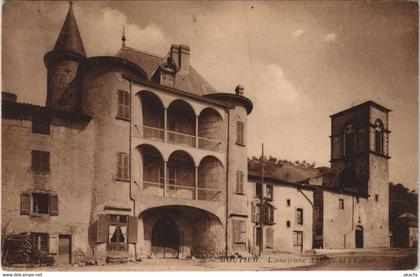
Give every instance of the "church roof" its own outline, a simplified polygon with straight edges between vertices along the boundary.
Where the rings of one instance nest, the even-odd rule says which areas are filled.
[[[138,50],[128,47],[122,47],[118,53],[117,57],[127,60],[137,65],[144,70],[147,74],[148,79],[153,82],[152,77],[157,69],[166,61],[166,57],[161,57]],[[217,92],[216,89],[211,86],[191,65],[186,74],[178,75],[176,76],[175,83],[173,87],[177,89],[199,95],[203,95]],[[177,82],[177,78],[182,78],[182,79]]]
[[[68,12],[66,18],[59,35],[54,48],[55,51],[65,52],[69,52],[85,58],[86,56],[85,50],[82,41],[78,27],[73,13],[72,4],[70,4]]]

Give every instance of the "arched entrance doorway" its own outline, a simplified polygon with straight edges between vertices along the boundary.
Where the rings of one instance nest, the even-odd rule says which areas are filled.
[[[180,237],[179,230],[175,222],[171,218],[167,216],[163,216],[155,223],[153,228],[152,235],[152,252],[155,257],[160,258],[178,258],[179,251],[180,245]]]
[[[361,226],[357,226],[355,230],[355,242],[356,248],[363,248],[364,241],[363,240],[363,227]]]

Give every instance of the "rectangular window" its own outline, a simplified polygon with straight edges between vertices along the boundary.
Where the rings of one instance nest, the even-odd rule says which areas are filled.
[[[236,193],[238,194],[242,194],[244,193],[243,188],[243,183],[244,175],[242,171],[237,171],[236,184],[237,182],[236,187]]]
[[[33,193],[32,196],[33,208],[32,212],[35,214],[48,214],[49,212],[49,194],[43,193]]]
[[[20,213],[21,215],[40,214],[48,214],[51,216],[57,216],[59,210],[58,203],[58,199],[57,195],[53,194],[45,193],[32,193],[26,192],[22,193],[20,197],[21,201],[20,205],[21,209]]]
[[[273,185],[271,184],[267,184],[266,187],[266,195],[267,199],[272,200],[273,198]]]
[[[339,199],[339,209],[342,210],[344,209],[344,200],[343,199]]]
[[[241,220],[232,220],[233,228],[233,237],[234,243],[238,243],[242,244],[246,242],[246,228],[245,221]]]
[[[286,221],[286,227],[289,228],[290,228],[291,223],[289,222],[291,221]]]
[[[48,115],[42,114],[32,115],[32,133],[39,134],[50,135],[50,118]]]
[[[31,155],[32,156],[31,169],[33,172],[37,172],[46,173],[50,172],[50,153],[45,151],[32,150]]]
[[[288,208],[289,206],[290,208],[291,202],[291,200],[289,199],[287,199],[287,204],[286,202]]]
[[[118,108],[117,117],[119,118],[126,119],[130,119],[130,95],[128,92],[120,90],[119,92],[118,90]]]
[[[300,225],[303,225],[303,209],[298,208],[297,210],[296,208],[296,223]]]
[[[244,123],[240,121],[237,121],[237,139],[236,143],[242,145],[246,144],[244,142]]]
[[[303,244],[303,232],[301,231],[294,231],[293,234],[293,245],[296,246],[302,246]]]
[[[377,194],[375,194],[375,201],[378,201],[379,199],[379,195]]]
[[[49,237],[48,233],[30,233],[32,248],[35,249],[49,252],[49,244],[48,239],[49,241]]]
[[[117,174],[116,178],[120,180],[129,180],[129,158],[127,153],[124,153],[120,152],[118,153],[117,154]]]
[[[265,205],[264,212],[264,223],[268,225],[273,225],[274,223],[274,207],[270,205]]]
[[[260,183],[256,183],[256,198],[262,198],[263,193],[262,190],[262,184]]]

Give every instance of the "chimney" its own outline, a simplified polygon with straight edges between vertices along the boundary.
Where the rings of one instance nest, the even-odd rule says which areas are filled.
[[[2,101],[16,102],[17,100],[17,95],[9,92],[2,92]]]
[[[179,48],[179,67],[181,72],[185,72],[186,74],[189,70],[190,64],[190,47],[186,45],[180,45]]]
[[[236,95],[238,95],[243,96],[244,92],[244,87],[242,85],[238,85],[235,89]]]
[[[171,56],[173,59],[175,63],[178,68],[180,67],[179,58],[179,45],[175,44],[172,44],[170,50]]]

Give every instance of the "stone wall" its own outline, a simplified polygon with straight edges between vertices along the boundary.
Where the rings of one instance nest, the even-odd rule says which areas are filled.
[[[93,153],[93,122],[78,123],[58,118],[52,118],[51,135],[33,134],[31,130],[31,122],[29,118],[24,120],[2,119],[2,227],[7,226],[7,232],[42,232],[49,233],[51,237],[60,234],[71,235],[73,256],[76,250],[80,250],[88,255],[92,255],[88,242],[88,230],[90,214],[92,207],[92,197],[91,190],[93,182],[94,169],[93,164],[93,156],[85,153]],[[25,215],[20,214],[21,192],[31,192],[36,191],[43,192],[54,192],[58,197],[58,216],[40,215],[35,214]],[[50,173],[32,173],[31,166],[31,150],[40,150],[50,152]]]

